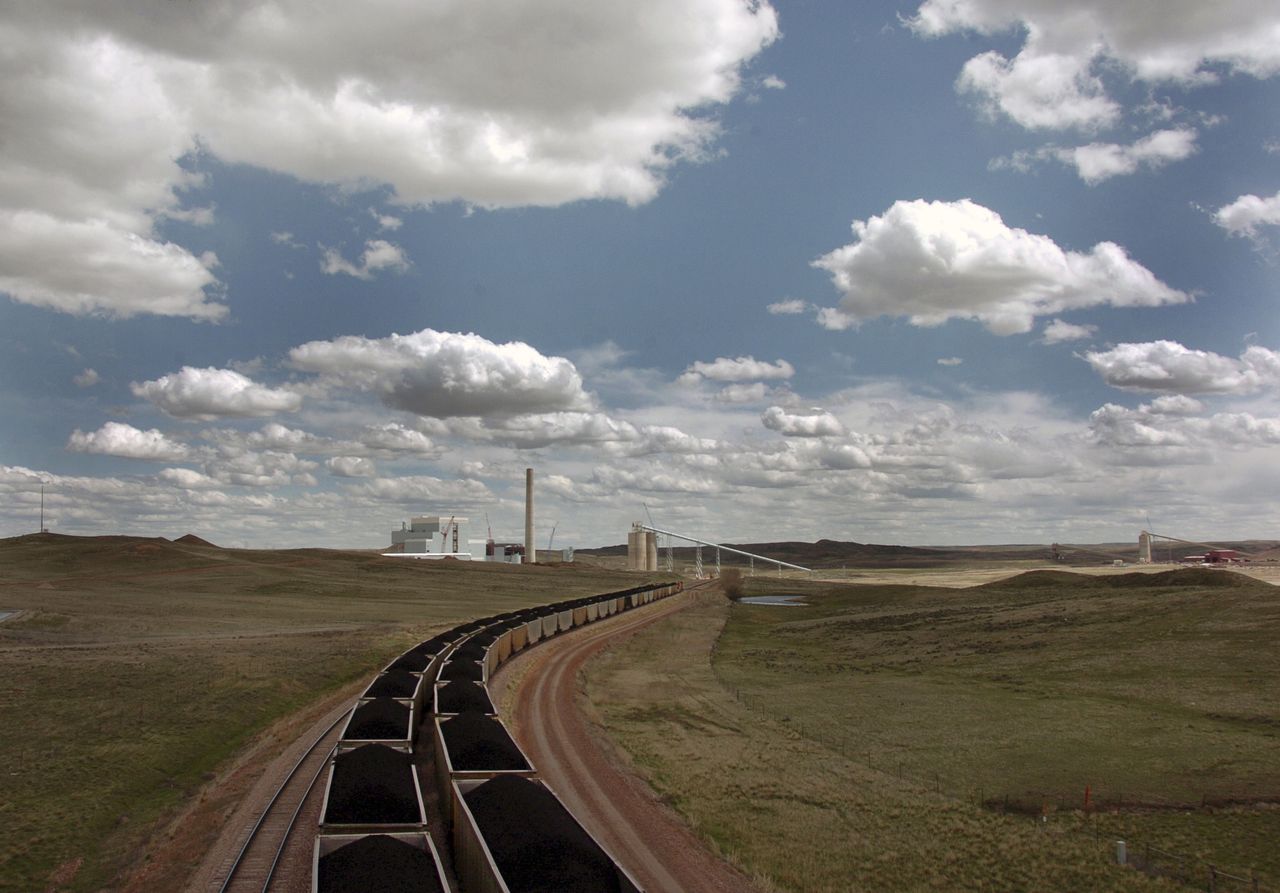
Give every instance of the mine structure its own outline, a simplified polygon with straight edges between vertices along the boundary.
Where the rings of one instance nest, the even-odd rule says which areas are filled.
[[[705,579],[702,553],[703,547],[715,548],[715,577],[721,576],[721,551],[749,558],[752,573],[757,560],[777,567],[779,574],[786,568],[811,573],[812,569],[695,537],[658,528],[635,521],[628,535],[627,570],[659,571],[658,548],[658,536],[666,536],[666,555],[665,570],[671,573],[674,569],[674,540],[695,544],[695,579]]]

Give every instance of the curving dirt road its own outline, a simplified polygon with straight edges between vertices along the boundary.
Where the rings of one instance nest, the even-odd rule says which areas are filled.
[[[659,801],[646,783],[615,765],[593,736],[578,700],[578,675],[586,661],[616,638],[626,636],[685,607],[694,594],[684,593],[604,621],[599,621],[531,649],[506,664],[490,684],[495,695],[504,684],[515,688],[507,702],[513,702],[511,721],[520,744],[541,775],[575,815],[648,893],[744,893],[758,889],[739,871],[711,853],[675,813]]]

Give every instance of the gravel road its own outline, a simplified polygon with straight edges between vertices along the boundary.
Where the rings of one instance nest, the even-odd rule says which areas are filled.
[[[503,702],[512,704],[509,715],[520,744],[539,772],[580,821],[648,893],[749,893],[757,888],[742,873],[710,852],[676,814],[659,800],[645,782],[616,764],[594,737],[579,700],[578,676],[585,663],[605,646],[686,607],[692,595],[685,593],[574,631],[527,651],[505,665],[490,684],[496,700],[501,686],[515,686]]]

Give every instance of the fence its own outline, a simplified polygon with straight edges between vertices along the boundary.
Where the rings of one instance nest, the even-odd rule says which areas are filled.
[[[1153,876],[1166,877],[1176,880],[1188,886],[1204,889],[1212,893],[1233,893],[1237,891],[1249,891],[1259,893],[1262,889],[1258,876],[1252,873],[1248,878],[1225,872],[1210,863],[1205,863],[1146,844],[1136,851],[1127,853],[1126,864]],[[1125,851],[1125,846],[1117,843],[1118,850]]]

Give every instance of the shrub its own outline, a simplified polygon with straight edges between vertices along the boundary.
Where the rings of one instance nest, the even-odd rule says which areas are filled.
[[[741,571],[735,568],[726,568],[721,571],[720,580],[721,587],[727,597],[732,601],[739,601],[745,594]]]

